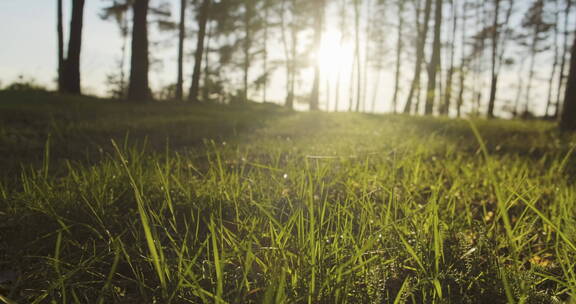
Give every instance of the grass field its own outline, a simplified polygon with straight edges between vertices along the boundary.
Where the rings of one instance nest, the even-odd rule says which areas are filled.
[[[488,303],[572,303],[576,297],[576,157],[573,152],[576,136],[558,133],[553,124],[535,121],[473,121],[343,113],[294,113],[269,104],[238,107],[161,104],[133,106],[108,101],[59,97],[44,93],[3,93],[0,97],[0,303]]]

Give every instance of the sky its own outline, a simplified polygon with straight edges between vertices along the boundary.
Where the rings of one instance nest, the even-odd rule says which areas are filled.
[[[51,89],[55,89],[57,59],[56,42],[56,0],[0,0],[0,73],[0,87],[5,86],[14,81],[20,76]],[[117,70],[117,62],[120,57],[121,39],[115,22],[101,20],[99,13],[108,1],[98,0],[86,0],[81,63],[82,87],[84,93],[96,95],[106,95],[106,79],[108,74]],[[342,74],[350,75],[352,51],[350,44],[337,52],[333,51],[340,39],[336,23],[327,27],[324,37],[322,72],[324,77],[322,94],[325,99],[334,100],[333,88],[336,81],[337,66],[342,65]],[[152,30],[151,42],[162,42],[151,47],[151,53],[156,58],[162,58],[162,64],[152,64],[150,75],[152,89],[157,90],[176,81],[176,34],[160,34]],[[389,99],[392,94],[393,78],[393,52],[389,52],[390,58],[385,60],[389,71],[378,76],[373,73],[368,75],[368,104],[373,99],[377,100],[376,107],[378,111],[386,111],[390,109]],[[269,98],[273,101],[282,102],[285,90],[282,70],[276,72],[268,91]],[[501,99],[513,99],[512,88],[519,81],[515,69],[503,74],[501,86]],[[186,50],[189,55],[185,61],[185,86],[188,86],[192,64],[192,40],[188,40]],[[68,32],[70,1],[64,1],[65,37]],[[404,94],[412,69],[408,64],[403,75],[402,84]],[[311,81],[311,71],[304,71],[302,75],[302,87],[304,91]],[[347,90],[343,89],[340,99],[340,110],[346,110],[348,101]],[[393,49],[395,41],[393,34],[389,34],[386,47]],[[271,60],[282,58],[281,50],[272,51]],[[541,62],[542,66],[539,70],[544,77],[550,63]],[[258,76],[261,63],[257,62],[252,72],[253,77]],[[174,16],[179,6],[177,0],[171,0]],[[240,77],[229,75],[230,83],[240,83]],[[543,86],[532,93],[540,96],[544,95]],[[337,55],[347,56],[347,60],[339,60]],[[342,82],[347,83],[349,76],[343,76]],[[252,98],[259,99],[258,92]],[[373,90],[376,86],[380,87],[379,91]],[[333,108],[333,104],[323,106]],[[401,105],[405,98],[400,98]],[[542,109],[542,103],[537,106]]]
[[[25,79],[32,79],[40,84],[51,88],[55,87],[57,63],[56,10],[56,1],[46,0],[0,0],[0,40],[3,44],[0,48],[0,80],[3,86],[15,81],[21,74]],[[100,20],[97,13],[103,4],[103,1],[87,0],[86,4],[85,23],[81,65],[83,89],[88,93],[97,93],[103,89],[102,84],[105,80],[106,74],[114,68],[114,59],[119,55],[120,41],[118,37],[118,31],[114,23]],[[65,13],[69,13],[68,1],[64,1]],[[67,21],[70,14],[64,14]],[[65,23],[65,33],[69,25]],[[105,41],[106,45],[101,44]]]

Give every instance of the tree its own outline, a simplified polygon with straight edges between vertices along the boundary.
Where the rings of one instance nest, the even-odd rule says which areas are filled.
[[[188,100],[192,102],[198,102],[199,86],[203,54],[206,35],[206,31],[210,6],[210,0],[203,0],[198,12],[197,16],[198,30],[196,47],[192,79]]]
[[[535,76],[536,55],[549,49],[549,46],[541,46],[542,42],[546,41],[548,37],[547,33],[552,29],[552,24],[547,21],[547,16],[545,15],[544,4],[545,6],[544,0],[535,0],[522,20],[522,26],[529,31],[527,34],[520,35],[518,38],[521,45],[527,47],[530,54],[529,74],[526,89],[526,100],[524,113],[525,111],[526,115],[529,111],[531,99],[531,92],[533,80]]]
[[[459,90],[457,99],[456,104],[456,110],[457,116],[459,119],[462,115],[462,110],[464,93],[466,86],[466,78],[468,65],[469,61],[466,55],[466,29],[468,24],[467,9],[469,5],[467,1],[461,1],[461,37],[460,41],[461,45],[460,49],[461,53],[460,56],[459,79]]]
[[[424,12],[424,20],[420,28],[418,20],[417,22],[418,30],[418,38],[416,54],[416,59],[414,75],[410,88],[405,106],[403,112],[408,115],[412,110],[412,101],[415,93],[418,89],[420,85],[420,81],[422,66],[424,59],[426,43],[428,33],[429,21],[431,13],[432,0],[426,0]]]
[[[114,0],[109,6],[104,7],[100,15],[103,20],[107,20],[113,18],[118,27],[122,41],[120,53],[121,55],[118,61],[118,73],[108,75],[108,83],[113,86],[110,90],[111,95],[115,98],[121,99],[126,97],[126,82],[125,69],[129,36],[130,32],[128,16],[128,12],[130,8],[130,5],[127,0]]]
[[[441,0],[436,0],[435,9],[435,19],[434,34],[433,47],[432,54],[428,69],[428,85],[426,97],[425,110],[425,114],[429,115],[433,114],[435,97],[436,85],[436,79],[437,73],[440,69],[441,33],[443,1]]]
[[[397,108],[397,103],[399,91],[400,84],[401,62],[401,56],[403,48],[403,32],[404,18],[403,14],[404,10],[404,0],[396,0],[398,15],[397,40],[396,55],[395,70],[395,74],[394,91],[392,101],[392,112],[396,114]]]
[[[501,40],[506,42],[508,38],[508,35],[501,39],[501,33],[503,32],[507,34],[511,32],[506,28],[509,22],[513,9],[514,0],[510,0],[504,21],[501,24],[499,16],[502,0],[494,0],[494,10],[493,23],[491,29],[491,42],[492,46],[491,53],[491,76],[490,93],[487,116],[491,118],[495,116],[494,112],[498,86],[499,72],[503,62],[504,46]]]
[[[445,90],[444,98],[444,102],[440,106],[439,110],[440,114],[444,115],[448,115],[450,110],[452,95],[454,68],[455,47],[456,41],[456,31],[458,23],[457,24],[458,18],[457,9],[453,0],[451,0],[450,3],[451,4],[452,18],[451,35],[449,40],[451,41],[450,46],[450,58]]]
[[[569,23],[569,17],[571,12],[573,0],[565,0],[566,4],[566,7],[564,11],[563,38],[563,49],[561,57],[560,69],[558,83],[557,96],[554,115],[555,118],[559,117],[561,108],[562,88],[563,88],[566,76],[565,74],[566,60],[567,54],[569,50],[569,29],[568,31]]]
[[[251,65],[252,57],[252,49],[254,38],[255,33],[254,24],[254,20],[256,16],[256,10],[257,0],[244,0],[244,11],[242,20],[244,29],[244,37],[242,43],[243,61],[242,65],[243,75],[243,83],[242,96],[241,100],[243,103],[247,103],[249,97],[248,93],[249,89],[249,74]]]
[[[67,53],[67,57],[63,60],[62,77],[61,83],[62,87],[62,91],[71,94],[81,94],[80,73],[80,61],[82,37],[84,4],[86,0],[72,0],[72,14],[70,24],[70,29]],[[59,43],[62,41],[59,37]],[[61,21],[61,16],[58,17]]]
[[[576,130],[576,36],[572,47],[569,71],[565,94],[564,105],[560,122],[561,129],[566,130]]]
[[[345,39],[345,35],[347,28],[347,13],[346,0],[342,0],[340,4],[339,13],[338,12],[339,20],[340,39],[339,44],[341,48],[344,44]],[[335,92],[334,111],[337,112],[339,104],[340,96],[341,85],[342,71],[341,65],[338,65],[337,73],[336,77]]]
[[[64,83],[63,85],[64,77],[64,48],[63,25],[63,7],[62,0],[57,0],[57,25],[58,47],[58,91],[63,93],[64,89]]]
[[[498,31],[499,23],[499,15],[501,3],[501,0],[494,0],[494,4],[495,8],[493,20],[492,31],[492,43],[491,66],[491,86],[489,102],[488,109],[488,117],[490,118],[494,117],[494,110],[495,104],[498,75],[496,73],[496,59],[498,50],[498,46],[499,30]]]
[[[281,32],[281,36],[284,52],[284,60],[286,72],[286,96],[284,104],[286,108],[292,109],[294,104],[296,85],[300,66],[299,53],[299,36],[302,30],[304,21],[302,17],[301,6],[302,0],[282,0],[279,9]],[[290,15],[291,19],[288,23],[285,16]]]
[[[186,29],[185,25],[187,0],[181,0],[180,5],[180,13],[179,32],[178,55],[178,63],[177,80],[175,96],[177,100],[183,100],[183,72],[184,50],[184,45],[186,34]]]
[[[262,68],[263,72],[262,81],[262,101],[265,102],[267,101],[268,76],[269,75],[268,66],[268,54],[269,56],[268,47],[268,42],[270,25],[269,16],[270,18],[271,0],[264,0],[264,34],[263,41],[262,58],[263,64]]]
[[[323,27],[324,11],[324,0],[315,0],[315,7],[316,15],[315,13],[314,32],[314,43],[315,55],[314,77],[313,84],[310,101],[310,110],[315,111],[319,110],[320,70],[320,51],[322,36]]]
[[[144,102],[152,98],[149,86],[149,81],[148,76],[149,68],[148,39],[147,20],[149,5],[149,0],[135,0],[132,5],[133,13],[133,26],[131,52],[131,62],[130,77],[128,93],[128,100],[132,102]]]
[[[356,69],[356,77],[357,82],[356,89],[356,101],[355,112],[360,112],[360,105],[362,94],[361,88],[362,82],[362,69],[360,61],[360,16],[361,18],[360,1],[362,0],[353,0],[354,12],[354,22],[355,42],[354,61],[354,65]],[[350,102],[350,110],[352,106],[352,95],[351,93]],[[351,80],[351,89],[353,85]]]

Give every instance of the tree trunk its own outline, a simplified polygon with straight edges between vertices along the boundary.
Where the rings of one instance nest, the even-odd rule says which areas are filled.
[[[285,60],[284,59],[285,64],[286,78],[285,77],[287,95],[285,99],[285,107],[292,109],[292,105],[289,99],[290,95],[291,71],[291,53],[290,49],[288,45],[288,41],[286,31],[285,8],[287,0],[282,0],[280,9],[279,14],[280,14],[281,38],[282,43],[283,47]]]
[[[381,74],[382,72],[380,66],[376,71],[376,75],[374,84],[373,89],[372,95],[371,112],[374,113],[376,112],[376,103],[377,97],[379,90],[380,87],[379,87],[381,80]]]
[[[199,31],[198,29],[197,43],[195,53],[195,57],[191,85],[188,98],[189,102],[198,102],[199,86],[203,54],[204,50],[204,45],[206,33],[206,27],[208,19],[210,0],[204,0],[201,6],[197,18]]]
[[[202,97],[202,101],[206,102],[210,101],[210,66],[209,61],[211,52],[210,47],[212,39],[214,25],[213,27],[210,23],[207,23],[206,28],[205,45],[203,55],[204,63],[203,80]]]
[[[180,9],[179,37],[178,52],[178,71],[175,98],[180,101],[183,100],[183,71],[184,49],[184,45],[186,33],[185,27],[186,13],[186,6],[187,0],[181,0]]]
[[[492,38],[491,71],[491,77],[490,94],[487,115],[490,119],[494,117],[494,113],[496,94],[498,77],[496,71],[496,67],[498,50],[498,46],[499,30],[498,31],[499,23],[499,18],[500,4],[501,0],[494,0],[495,10],[492,27]]]
[[[365,43],[364,64],[362,88],[362,100],[361,111],[366,113],[366,103],[368,94],[367,93],[367,89],[369,81],[368,81],[370,53],[370,46],[371,38],[370,40],[371,28],[372,17],[371,10],[371,0],[366,0],[366,22]]]
[[[58,47],[58,91],[63,93],[64,87],[63,83],[64,77],[64,47],[63,24],[63,9],[62,0],[57,0],[57,25]]]
[[[355,111],[358,112],[360,111],[361,94],[362,82],[362,68],[360,62],[360,13],[361,15],[360,8],[360,0],[354,0],[355,22],[355,53],[354,57],[356,65],[357,82],[356,93],[357,93],[356,100]]]
[[[444,100],[440,109],[440,114],[444,115],[448,115],[450,110],[452,97],[454,68],[455,46],[457,23],[458,14],[457,13],[457,9],[453,0],[451,0],[452,18],[452,31],[451,35],[450,56],[450,65],[449,65],[445,91]]]
[[[415,92],[419,88],[423,61],[424,57],[428,30],[429,25],[429,21],[431,13],[432,0],[426,0],[425,8],[424,13],[424,21],[422,25],[422,29],[418,32],[418,42],[416,60],[415,66],[414,77],[412,81],[406,103],[403,111],[406,115],[410,113],[412,108],[412,102]]]
[[[270,2],[269,0],[265,0],[264,5],[265,5],[264,12],[264,27],[263,56],[262,61],[263,59],[263,73],[264,77],[263,81],[262,102],[266,102],[267,100],[268,73],[268,47],[269,25],[269,18]]]
[[[538,31],[536,27],[533,34],[534,34],[530,52],[531,54],[530,60],[528,80],[527,83],[526,92],[525,109],[523,113],[528,114],[530,108],[531,94],[532,85],[533,79],[535,75],[535,67],[537,47],[538,37]]]
[[[560,126],[562,130],[576,130],[576,36],[572,47],[570,65],[569,73],[566,88],[564,103],[564,105],[560,122]]]
[[[84,5],[85,1],[83,0],[73,0],[72,5],[72,14],[70,26],[70,31],[67,57],[64,63],[64,80],[63,78],[64,91],[71,94],[81,94],[80,77],[80,59],[82,38],[83,18]]]
[[[251,24],[254,13],[253,0],[245,0],[244,26],[245,35],[242,47],[244,55],[243,68],[243,91],[242,102],[247,104],[249,93],[248,95],[249,83],[249,73],[251,61],[252,35],[252,24]]]
[[[397,103],[399,91],[400,76],[401,70],[401,58],[403,43],[403,26],[404,20],[403,16],[404,6],[404,1],[397,1],[398,14],[398,18],[399,22],[397,32],[397,41],[396,58],[395,75],[394,90],[392,102],[392,113],[397,113]]]
[[[341,4],[341,8],[339,16],[340,18],[340,39],[339,46],[342,48],[344,44],[344,34],[346,30],[346,24],[347,13],[346,0],[342,0]],[[336,74],[335,96],[335,100],[334,111],[337,112],[339,104],[340,97],[341,83],[342,72],[341,65],[338,65],[337,76]]]
[[[559,6],[559,0],[555,0],[555,7],[554,20],[553,25],[554,23],[553,36],[554,36],[553,40],[554,56],[552,69],[549,81],[548,86],[547,102],[545,110],[545,117],[548,117],[549,110],[552,105],[552,96],[554,81],[559,61],[558,31],[559,13],[560,15]]]
[[[133,5],[133,26],[131,52],[132,53],[131,60],[130,80],[128,94],[128,100],[134,102],[144,102],[152,97],[150,92],[148,75],[149,69],[147,20],[149,0],[136,0]]]
[[[354,77],[356,73],[356,66],[358,62],[357,61],[355,56],[354,59],[352,63],[352,68],[350,73],[349,84],[349,103],[348,112],[352,112],[354,107]],[[353,55],[356,56],[356,55],[357,54]]]
[[[120,76],[119,83],[119,87],[118,98],[121,99],[126,97],[126,80],[125,69],[127,48],[129,36],[129,31],[128,18],[126,13],[123,13],[120,26],[121,28],[122,37],[121,56],[119,64]]]
[[[466,38],[466,29],[468,24],[467,20],[466,9],[466,4],[465,1],[462,5],[462,12],[461,41],[461,54],[459,76],[459,91],[457,100],[456,105],[457,116],[459,119],[462,115],[463,96],[464,96],[466,77],[466,54],[465,50]]]
[[[322,36],[322,32],[324,9],[324,5],[323,0],[316,0],[316,13],[314,25],[314,46],[316,54],[316,60],[314,70],[314,75],[313,84],[310,101],[310,111],[319,111],[320,83],[320,52]]]
[[[568,29],[569,23],[569,18],[572,6],[572,0],[566,0],[566,6],[564,19],[563,34],[563,51],[561,59],[559,76],[558,83],[556,106],[555,108],[554,117],[558,118],[561,112],[561,107],[562,89],[564,85],[566,76],[565,73],[566,59],[569,49],[569,33]]]
[[[435,11],[435,20],[434,33],[433,50],[430,63],[429,62],[428,77],[428,85],[426,97],[425,108],[425,114],[429,115],[433,114],[435,97],[436,85],[436,79],[437,73],[440,68],[441,35],[442,13],[442,8],[443,0],[436,0]]]
[[[288,109],[293,109],[294,105],[295,92],[296,84],[297,62],[297,56],[298,36],[299,32],[297,27],[295,18],[296,12],[296,4],[294,0],[292,0],[291,9],[292,13],[291,36],[290,64],[290,77],[288,91],[285,104]]]

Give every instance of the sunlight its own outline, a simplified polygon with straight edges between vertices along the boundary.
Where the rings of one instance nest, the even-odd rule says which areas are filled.
[[[353,47],[346,38],[342,43],[341,38],[341,34],[337,31],[329,29],[324,33],[319,54],[319,59],[321,73],[327,76],[334,76],[339,72],[344,73],[348,70],[350,70],[353,57]]]

